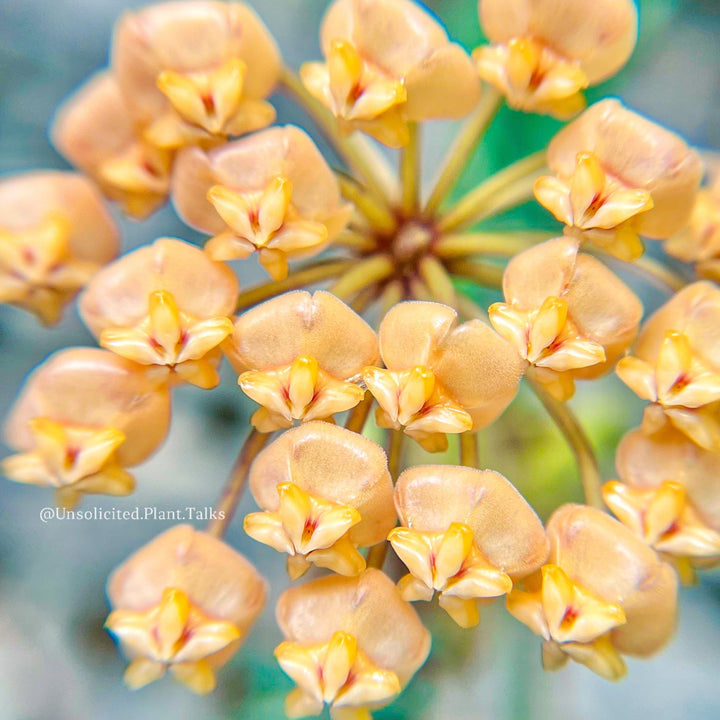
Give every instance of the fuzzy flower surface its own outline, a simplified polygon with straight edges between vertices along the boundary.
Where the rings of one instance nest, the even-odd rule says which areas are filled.
[[[287,696],[286,713],[290,718],[321,714],[324,704],[329,705],[332,720],[367,720],[370,716],[369,710],[385,705],[397,695],[426,660],[430,650],[430,635],[411,606],[401,598],[392,581],[378,570],[369,569],[355,578],[325,577],[285,591],[279,599],[276,612],[278,622],[286,640],[276,648],[275,655],[281,667],[299,686]]]
[[[178,525],[164,532],[134,554],[113,572],[107,583],[107,595],[112,609],[105,626],[117,640],[130,661],[124,677],[126,684],[134,690],[161,677],[167,672],[195,693],[205,694],[215,689],[215,671],[230,660],[238,650],[264,606],[267,589],[266,583],[249,561],[222,541],[188,525]]]
[[[306,63],[301,70],[302,80],[310,92],[332,111],[342,132],[362,131],[393,148],[407,146],[410,138],[409,123],[436,118],[459,118],[469,113],[478,101],[480,87],[470,59],[460,45],[450,42],[444,29],[420,5],[408,0],[335,0],[328,9],[321,27],[320,39],[325,63]]]
[[[554,512],[547,525],[550,553],[541,573],[528,579],[525,590],[514,589],[507,598],[508,611],[543,638],[543,666],[549,670],[560,669],[570,658],[609,680],[619,680],[627,673],[622,654],[644,657],[658,652],[670,639],[676,623],[677,579],[671,567],[660,560],[653,550],[626,527],[599,510],[581,505],[564,505]]]
[[[358,434],[325,422],[314,421],[303,424],[284,433],[257,456],[250,470],[249,485],[254,498],[264,512],[247,514],[244,523],[245,531],[252,537],[288,555],[288,571],[293,579],[300,577],[313,564],[330,569],[342,575],[357,575],[365,569],[365,560],[356,548],[371,546],[383,541],[397,520],[392,501],[392,480],[388,471],[385,453],[376,443]]]
[[[399,588],[405,600],[430,600],[437,591],[440,604],[461,627],[471,627],[479,622],[478,600],[503,596],[513,588],[513,579],[519,579],[539,569],[547,557],[549,546],[542,523],[518,491],[499,473],[457,466],[420,466],[407,469],[401,475],[395,487],[395,503],[401,525],[388,535],[393,548],[411,573],[400,580]]]
[[[557,399],[566,400],[574,395],[575,379],[598,377],[607,372],[636,336],[643,309],[638,297],[599,260],[579,251],[579,243],[571,237],[562,237],[545,242],[518,254],[508,263],[503,276],[503,293],[507,302],[493,304],[489,309],[490,319],[497,332],[513,344],[522,359],[534,367],[535,376]]]
[[[312,140],[305,132],[294,126],[271,128],[207,152],[199,148],[189,148],[180,153],[174,167],[172,185],[173,202],[181,218],[191,226],[213,236],[204,248],[213,260],[233,260],[257,253],[259,261],[274,279],[282,279],[288,274],[288,260],[314,256],[328,245],[349,220],[353,207],[342,201],[336,178]]]
[[[538,201],[566,226],[565,232],[596,244],[623,260],[633,260],[640,256],[644,249],[640,236],[657,240],[666,239],[685,226],[690,216],[702,175],[702,165],[699,155],[677,135],[623,106],[618,100],[608,99],[596,103],[558,133],[548,146],[547,161],[553,176],[544,176],[535,181],[535,195]]]
[[[348,306],[330,293],[295,291],[279,296],[252,309],[238,318],[225,353],[239,376],[238,382],[243,391],[262,407],[252,416],[251,423],[262,432],[290,427],[295,420],[307,421],[326,418],[355,406],[364,398],[365,391],[360,385],[362,369],[378,360],[378,343],[376,334],[368,324]]]
[[[129,253],[102,270],[88,286],[80,301],[80,314],[85,323],[103,347],[146,367],[154,377],[180,382],[188,382],[203,388],[215,387],[219,381],[216,367],[221,358],[220,344],[232,333],[233,325],[230,316],[234,310],[238,291],[238,282],[231,270],[221,263],[214,262],[198,248],[186,242],[170,238],[161,238],[154,243]]]
[[[59,320],[64,307],[102,266],[112,260],[119,252],[119,232],[99,193],[90,181],[76,173],[53,171],[35,171],[7,177],[0,182],[0,302],[13,304],[35,314],[46,324],[52,324]]]
[[[170,400],[168,391],[146,377],[136,364],[104,350],[88,348],[70,348],[54,354],[29,376],[4,425],[4,438],[8,445],[21,452],[2,461],[2,473],[12,480],[55,489],[60,505],[73,507],[83,494],[127,495],[134,490],[135,481],[126,469],[142,462],[156,450],[165,438],[170,422]]]
[[[548,114],[567,120],[585,107],[582,91],[616,74],[629,59],[637,41],[637,11],[632,0],[480,0],[478,5],[481,27],[493,45],[478,48],[474,54],[480,76],[502,91],[510,105],[520,110]]]
[[[447,447],[446,433],[460,433],[485,427],[500,415],[516,394],[523,367],[511,345],[480,320],[474,320],[458,325],[457,312],[448,306],[437,303],[413,301],[398,304],[386,314],[379,328],[380,351],[385,368],[368,367],[362,372],[365,383],[378,402],[376,420],[381,427],[401,429],[430,451],[438,451]]]
[[[125,15],[116,26],[112,54],[112,66],[122,93],[132,113],[143,125],[144,138],[158,148],[176,148],[187,144],[210,143],[265,127],[275,120],[275,110],[264,99],[273,89],[279,76],[280,56],[274,41],[252,9],[243,3],[193,1],[159,3]]]

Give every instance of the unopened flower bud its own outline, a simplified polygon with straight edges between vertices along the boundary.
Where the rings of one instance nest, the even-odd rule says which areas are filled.
[[[131,662],[125,673],[125,682],[132,690],[141,687],[161,677],[169,670],[176,679],[198,694],[205,694],[215,689],[215,670],[229,661],[238,650],[265,603],[266,583],[249,561],[222,541],[186,525],[179,525],[165,532],[140,549],[113,572],[108,581],[107,593],[112,609],[105,626],[116,638]]]

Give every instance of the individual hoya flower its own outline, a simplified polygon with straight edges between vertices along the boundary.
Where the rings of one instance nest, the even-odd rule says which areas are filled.
[[[320,41],[326,63],[306,63],[301,69],[301,78],[308,90],[334,113],[342,132],[363,131],[389,147],[404,147],[410,141],[408,123],[437,118],[460,118],[470,112],[478,101],[480,85],[470,59],[460,46],[450,42],[444,29],[420,5],[408,0],[334,0],[322,21]]]
[[[630,57],[637,39],[637,12],[633,0],[479,0],[480,23],[485,34],[493,44],[478,48],[474,54],[480,76],[503,92],[511,106],[525,111],[549,114],[562,119],[570,118],[585,107],[585,101],[581,91],[616,74]]]
[[[634,260],[643,253],[642,236],[654,239],[666,239],[685,226],[689,218],[702,174],[702,164],[698,155],[677,135],[624,107],[617,99],[607,99],[595,104],[557,134],[548,147],[547,163],[553,175],[540,177],[534,187],[536,199],[566,225],[565,232],[598,245],[622,260]]]
[[[664,250],[670,255],[686,262],[694,262],[697,275],[720,283],[720,158],[710,158],[707,171],[708,179],[706,186],[699,189],[687,227],[668,239],[664,244]]]
[[[503,276],[503,292],[507,302],[493,304],[489,309],[490,320],[497,331],[512,344],[523,359],[534,367],[535,376],[555,398],[565,401],[574,395],[574,379],[595,378],[608,371],[633,340],[642,316],[642,305],[633,292],[600,261],[586,254],[580,253],[577,240],[569,237],[560,237],[535,246],[515,256],[507,266]]]
[[[145,125],[144,137],[158,147],[175,148],[188,144],[221,141],[228,135],[240,135],[269,125],[275,118],[274,108],[263,99],[271,93],[278,79],[281,58],[274,41],[256,14],[244,3],[192,1],[160,3],[124,15],[116,27],[112,55],[112,66],[123,94],[134,115]]]
[[[537,574],[526,582],[527,590],[514,589],[507,598],[508,611],[543,638],[543,664],[546,670],[560,669],[570,657],[608,680],[618,680],[626,674],[626,667],[622,655],[645,657],[658,652],[670,639],[676,623],[677,581],[672,568],[660,560],[653,550],[623,525],[597,509],[578,505],[564,505],[554,512],[546,526],[551,548],[547,564],[542,567],[541,577]]]
[[[325,422],[309,422],[284,433],[259,455],[250,468],[249,484],[253,497],[264,512],[251,513],[244,518],[244,529],[252,538],[288,555],[287,568],[292,579],[298,578],[313,564],[330,569],[342,575],[357,575],[365,569],[365,560],[356,548],[371,546],[383,541],[396,521],[392,498],[393,488],[384,450],[374,442],[348,430]]]
[[[75,173],[52,171],[36,171],[7,177],[0,181],[0,302],[13,304],[33,312],[46,324],[54,324],[60,317],[64,305],[70,302],[98,269],[117,255],[119,247],[118,231],[97,190],[90,181]]]
[[[444,450],[447,446],[446,434],[474,431],[486,426],[499,416],[515,396],[523,370],[522,362],[510,344],[478,319],[457,325],[457,312],[448,306],[432,302],[410,301],[398,304],[387,313],[379,328],[380,352],[386,368],[366,367],[363,372],[364,383],[379,403],[375,417],[380,427],[401,429],[431,452]]]
[[[21,452],[2,461],[2,471],[10,480],[56,489],[58,504],[73,507],[83,494],[127,495],[134,490],[134,478],[125,470],[142,462],[155,451],[165,438],[170,422],[170,400],[168,391],[149,380],[136,365],[107,351],[91,348],[70,348],[52,355],[30,375],[9,415],[4,428],[4,437],[7,445]]]
[[[169,190],[169,177],[172,153],[154,146],[143,137],[141,126],[131,114],[114,76],[108,72],[101,72],[93,77],[65,102],[55,119],[51,130],[52,140],[56,148],[68,161],[88,174],[99,184],[105,195],[119,203],[124,212],[137,219],[143,219],[160,207],[165,201]]]
[[[352,408],[363,399],[365,391],[360,385],[362,368],[378,360],[378,343],[376,334],[364,320],[340,300],[328,292],[292,291],[261,304],[240,316],[225,351],[233,367],[240,375],[238,383],[244,392],[262,407],[252,415],[251,422],[262,433],[292,426],[294,420],[306,421],[329,418],[335,414]]]
[[[616,517],[675,566],[684,582],[694,582],[695,569],[703,569],[720,564],[720,454],[701,449],[670,424],[649,437],[639,429],[629,432],[618,445],[616,464],[622,482],[612,481],[603,486],[603,499]]]
[[[331,720],[369,720],[371,710],[385,705],[398,695],[425,661],[430,651],[431,638],[412,607],[401,598],[392,581],[379,570],[368,569],[355,578],[329,576],[286,590],[277,603],[277,619],[286,640],[276,648],[275,655],[281,667],[298,686],[287,696],[285,710],[288,717],[319,715],[325,704],[329,705]]]
[[[288,273],[288,260],[316,255],[333,239],[349,220],[353,206],[342,203],[338,182],[311,138],[300,127],[274,127],[208,152],[196,147],[181,151],[174,168],[172,186],[173,202],[181,218],[192,227],[215,235],[204,248],[214,260],[230,260],[247,257],[255,251],[264,268],[276,279],[283,279]]]
[[[161,238],[151,245],[141,247],[112,263],[98,273],[82,295],[79,306],[81,317],[102,346],[124,357],[153,369],[155,377],[175,379],[205,388],[215,387],[219,381],[216,367],[221,358],[220,344],[232,333],[233,325],[230,316],[235,308],[238,292],[237,278],[227,266],[213,261],[198,248],[181,240]]]
[[[624,358],[618,363],[617,374],[638,396],[653,403],[646,409],[643,424],[644,431],[653,433],[668,421],[706,450],[720,451],[720,337],[717,330],[720,325],[720,289],[710,282],[700,281],[684,288],[650,317],[644,325],[635,347],[634,356]]]
[[[439,603],[461,627],[471,627],[479,622],[478,600],[498,597],[511,591],[514,582],[539,569],[547,557],[549,546],[542,524],[533,510],[509,481],[495,471],[449,466],[423,466],[408,469],[401,474],[395,488],[395,503],[401,526],[392,530],[388,536],[393,548],[410,572],[400,580],[399,588],[405,601],[431,600],[435,592],[439,592]]]
[[[113,572],[107,583],[107,596],[112,609],[105,626],[117,640],[130,662],[123,679],[131,689],[139,688],[161,677],[169,670],[176,679],[198,694],[205,694],[215,689],[215,671],[230,660],[238,650],[265,605],[267,586],[262,577],[248,560],[221,540],[187,525],[178,525],[166,531],[136,552]]]

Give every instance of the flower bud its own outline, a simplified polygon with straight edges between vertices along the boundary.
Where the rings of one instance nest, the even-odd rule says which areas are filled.
[[[619,680],[627,671],[621,655],[648,656],[660,650],[668,641],[675,627],[677,583],[675,575],[668,565],[660,561],[654,552],[623,525],[596,509],[578,505],[564,505],[554,512],[547,525],[547,533],[551,547],[548,562],[542,569],[542,579],[538,589],[528,591],[513,590],[507,601],[509,611],[544,639],[543,662],[546,669],[558,669],[570,658],[585,665],[608,680]]]
[[[164,440],[170,421],[170,400],[168,391],[152,382],[131,362],[101,349],[73,348],[55,353],[30,375],[9,415],[4,428],[5,442],[22,453],[6,458],[2,464],[2,473],[14,481],[55,488],[61,505],[72,507],[84,492],[127,496],[134,488],[134,479],[124,469],[143,462]]]
[[[208,152],[196,147],[184,149],[178,157],[173,171],[172,192],[174,205],[182,219],[194,228],[216,235],[206,245],[205,250],[214,260],[229,260],[246,257],[257,251],[261,263],[276,280],[287,276],[289,259],[308,257],[319,253],[348,222],[352,209],[350,205],[342,203],[337,180],[310,137],[296,126],[270,128]]]
[[[249,561],[222,541],[186,525],[179,525],[163,533],[135,553],[112,573],[107,584],[107,594],[112,610],[105,624],[131,661],[125,673],[125,683],[134,690],[163,676],[167,670],[194,692],[204,695],[215,688],[215,670],[228,662],[237,651],[264,606],[267,587],[263,579]]]
[[[340,130],[347,133],[359,130],[392,147],[406,146],[409,140],[408,123],[437,118],[459,118],[470,112],[478,100],[480,87],[470,59],[460,46],[450,42],[444,29],[419,5],[408,0],[336,0],[329,7],[321,27],[321,44],[326,63],[306,63],[301,70],[301,77],[308,90],[333,112],[339,123]]]
[[[294,580],[314,564],[344,575],[355,575],[365,569],[365,560],[356,549],[382,542],[396,522],[392,501],[393,488],[384,450],[374,442],[348,430],[325,422],[309,422],[286,432],[259,454],[250,469],[249,484],[254,499],[264,511],[245,516],[244,529],[251,537],[288,554],[288,571]]]
[[[496,597],[511,591],[514,581],[537,570],[546,559],[549,547],[542,524],[533,510],[511,483],[498,473],[488,470],[482,471],[464,467],[424,466],[411,468],[402,472],[395,489],[395,504],[402,526],[391,531],[389,538],[396,552],[411,572],[398,583],[405,600],[430,600],[437,590],[440,604],[460,626],[469,627],[479,622],[478,599]]]
[[[33,312],[47,325],[59,320],[64,305],[70,302],[98,269],[117,255],[119,247],[118,230],[94,185],[79,174],[67,172],[37,171],[8,177],[0,181],[0,302],[13,304]]]
[[[269,125],[275,118],[274,108],[262,99],[272,92],[279,76],[280,60],[278,50],[268,30],[246,4],[194,1],[159,3],[125,15],[117,24],[113,45],[112,62],[122,93],[132,112],[146,126],[145,137],[156,146],[170,148],[243,134]]]
[[[535,184],[536,199],[567,226],[566,232],[595,243],[623,260],[633,260],[643,253],[639,235],[654,239],[665,239],[684,227],[688,221],[702,173],[701,159],[680,137],[626,108],[618,100],[608,99],[595,104],[557,134],[549,145],[547,159],[554,176],[540,177]]]
[[[236,306],[238,283],[232,271],[223,264],[214,262],[198,248],[181,240],[162,238],[151,245],[139,248],[109,265],[96,275],[81,297],[79,308],[82,319],[103,346],[137,363],[151,367],[156,377],[188,382],[204,388],[214,387],[219,382],[216,367],[221,358],[219,345],[232,333],[231,314]]]
[[[425,661],[430,651],[430,635],[410,605],[402,600],[392,581],[379,570],[369,569],[355,578],[325,577],[285,591],[278,600],[277,619],[286,641],[276,648],[275,654],[281,667],[299,685],[286,699],[286,714],[291,717],[320,714],[324,703],[330,705],[333,720],[349,717],[343,712],[367,713],[368,707],[376,708],[386,704],[398,694]]]
[[[512,106],[522,110],[551,114],[561,118],[571,117],[586,105],[581,91],[589,85],[594,85],[616,74],[632,54],[637,38],[637,12],[633,0],[479,0],[479,10],[482,29],[493,45],[479,48],[475,54],[480,76],[503,91]]]
[[[560,237],[535,246],[515,256],[506,267],[503,278],[503,292],[507,303],[493,304],[489,310],[490,319],[497,331],[513,344],[522,358],[535,367],[535,376],[557,399],[567,400],[574,394],[574,379],[598,377],[609,370],[634,339],[642,314],[642,305],[633,292],[599,260],[579,252],[577,241],[569,237]]]
[[[378,360],[377,335],[364,320],[340,300],[326,292],[293,291],[282,295],[253,308],[238,318],[226,352],[229,360],[240,376],[238,382],[245,393],[262,406],[252,417],[251,422],[261,433],[292,426],[294,420],[307,421],[326,418],[355,406],[364,396],[364,389],[359,386],[362,368]]]
[[[141,128],[131,114],[114,76],[106,71],[95,75],[64,103],[54,120],[51,130],[52,141],[58,151],[71,163],[90,175],[99,184],[105,195],[119,203],[125,213],[142,220],[160,207],[165,201],[169,188],[169,176],[172,154],[149,143],[143,136]]]
[[[401,429],[430,451],[438,451],[447,447],[446,433],[459,433],[479,429],[488,425],[500,415],[516,394],[523,367],[512,346],[479,320],[473,320],[458,326],[456,310],[438,303],[413,301],[398,304],[387,313],[380,326],[380,351],[386,369],[368,366],[362,373],[367,387],[379,403],[376,418],[379,426]]]
[[[698,282],[684,288],[649,318],[644,325],[635,348],[635,356],[624,358],[618,363],[617,372],[621,379],[642,398],[654,403],[646,409],[643,425],[644,430],[649,433],[657,431],[668,421],[703,448],[714,451],[720,450],[720,337],[717,332],[720,321],[720,291],[713,283]]]

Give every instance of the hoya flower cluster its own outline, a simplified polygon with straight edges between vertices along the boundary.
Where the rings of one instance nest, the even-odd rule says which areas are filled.
[[[32,172],[0,181],[0,297],[52,325],[79,292],[79,316],[102,348],[70,348],[55,353],[29,376],[5,424],[5,441],[14,452],[1,465],[9,480],[54,488],[58,503],[73,507],[85,494],[128,495],[142,478],[141,462],[160,448],[171,423],[171,397],[178,384],[214,389],[224,357],[237,375],[237,395],[256,404],[246,438],[218,507],[223,512],[207,528],[171,527],[115,569],[107,585],[111,611],[106,624],[129,661],[124,681],[135,689],[169,673],[197,694],[210,692],[263,609],[268,587],[260,572],[223,538],[246,483],[258,508],[242,521],[247,536],[284,554],[291,585],[277,601],[279,667],[297,684],[285,703],[288,717],[319,715],[327,704],[333,720],[364,720],[399,694],[429,655],[431,638],[411,603],[437,600],[462,629],[478,624],[481,606],[501,597],[509,612],[542,638],[542,663],[554,670],[570,659],[613,681],[626,674],[624,655],[647,657],[664,647],[676,626],[677,585],[720,561],[720,224],[719,170],[671,132],[610,98],[585,109],[584,89],[616,74],[632,54],[638,29],[632,0],[480,0],[479,24],[490,43],[468,54],[421,4],[412,0],[333,0],[319,29],[323,58],[291,70],[258,16],[244,3],[194,0],[156,4],[124,15],[115,27],[109,64],[67,99],[52,125],[52,142],[79,172]],[[545,525],[509,479],[482,465],[476,437],[512,403],[522,381],[535,391],[575,452],[587,504],[557,507]],[[647,403],[641,426],[626,435],[617,450],[618,479],[603,485],[589,440],[567,404],[579,383],[614,373]],[[519,112],[550,114],[567,122],[543,152],[519,160],[451,202],[460,173],[503,102]],[[183,222],[208,236],[203,247],[165,236],[124,255],[106,200],[134,218],[145,218],[170,200]],[[426,120],[465,119],[431,186],[422,185],[420,148]],[[482,221],[534,198],[560,222],[555,233],[484,231]],[[668,287],[669,301],[642,324],[644,309],[635,292],[613,272],[618,260]],[[275,125],[272,92],[285,91],[313,120],[312,126]],[[644,257],[644,240],[657,240],[701,279],[688,285],[669,265]],[[270,280],[241,290],[232,262],[254,257]],[[431,453],[447,452],[453,435],[454,464],[408,464],[413,442]],[[323,133],[344,165],[334,169],[314,143],[315,129]],[[486,313],[460,278],[497,292]],[[405,570],[382,571],[391,548]]]

